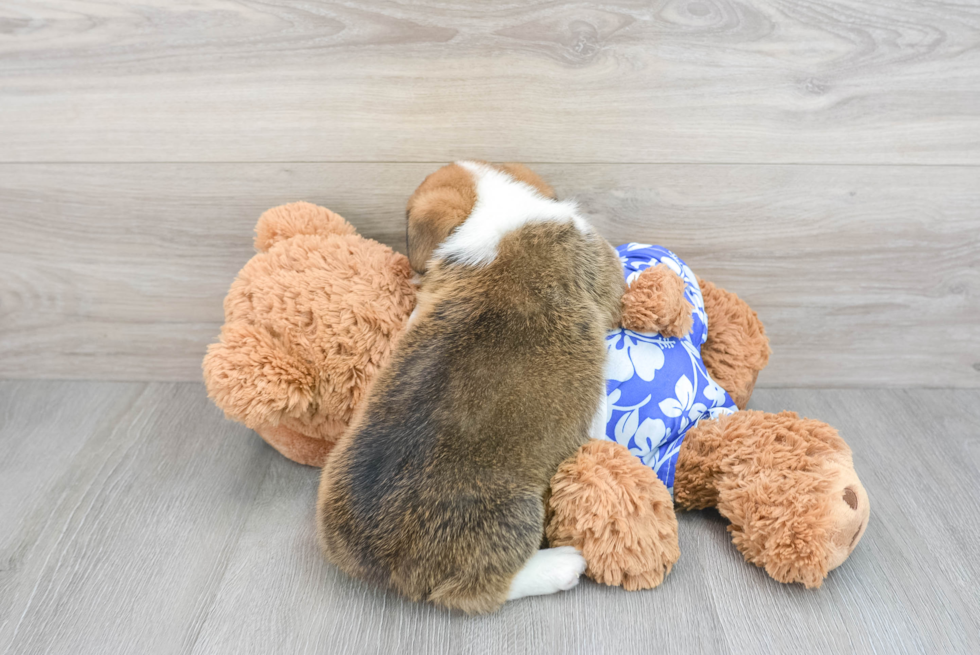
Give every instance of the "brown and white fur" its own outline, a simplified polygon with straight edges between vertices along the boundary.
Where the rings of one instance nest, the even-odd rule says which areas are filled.
[[[317,513],[320,540],[328,559],[350,574],[394,589],[411,598],[473,613],[493,611],[507,600],[573,588],[586,565],[579,552],[571,547],[542,549],[549,482],[561,462],[588,440],[604,392],[605,332],[619,320],[624,283],[621,266],[613,250],[579,215],[574,204],[555,200],[551,189],[524,166],[461,162],[432,173],[412,196],[407,211],[409,258],[421,281],[416,312],[385,370],[380,372],[354,420],[323,468]]]

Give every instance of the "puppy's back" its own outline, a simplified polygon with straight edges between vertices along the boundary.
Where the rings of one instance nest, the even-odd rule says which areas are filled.
[[[604,336],[619,303],[600,300],[622,288],[622,277],[606,243],[573,223],[542,221],[522,226],[501,237],[492,262],[478,266],[439,261],[427,272],[416,319],[399,344],[389,366],[379,374],[361,414],[324,469],[318,513],[322,543],[329,557],[350,573],[396,589],[413,599],[426,599],[470,612],[490,611],[504,601],[513,577],[541,544],[544,524],[544,499],[552,473],[586,438],[603,390]]]

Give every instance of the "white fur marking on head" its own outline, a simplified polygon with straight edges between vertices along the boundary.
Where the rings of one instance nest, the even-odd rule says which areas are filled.
[[[578,214],[575,202],[561,202],[545,197],[532,187],[511,177],[505,173],[486,165],[464,161],[457,163],[471,172],[476,180],[477,200],[468,218],[435,250],[434,257],[469,265],[487,264],[495,260],[499,243],[504,236],[528,223],[552,221],[573,223],[583,232],[591,232],[591,226]]]
[[[510,586],[507,601],[529,596],[550,594],[570,589],[577,585],[580,577],[586,568],[586,561],[578,550],[570,546],[538,550],[515,576]]]

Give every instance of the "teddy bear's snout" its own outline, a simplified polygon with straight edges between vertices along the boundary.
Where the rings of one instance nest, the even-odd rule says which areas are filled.
[[[839,493],[840,502],[837,509],[832,512],[833,520],[836,524],[836,528],[833,533],[829,555],[828,570],[835,568],[841,564],[850,554],[854,549],[866,530],[870,513],[870,506],[866,491],[852,470],[844,471],[844,477],[849,479]]]
[[[867,523],[869,513],[864,506],[863,508],[857,492],[853,487],[849,486],[844,489],[843,499],[850,509],[858,513],[860,517],[860,522],[849,542],[847,549],[849,555],[851,553],[862,536]],[[864,505],[868,505],[865,501]]]

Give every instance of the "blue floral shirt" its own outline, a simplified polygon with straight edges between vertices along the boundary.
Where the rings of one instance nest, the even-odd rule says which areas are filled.
[[[693,307],[693,325],[690,333],[680,338],[668,338],[657,334],[641,333],[621,328],[611,331],[606,338],[608,357],[605,375],[607,383],[605,437],[625,446],[655,472],[672,493],[677,458],[686,432],[705,417],[713,418],[737,411],[737,407],[727,392],[711,379],[702,361],[700,349],[707,337],[707,320],[702,295],[695,276],[689,267],[671,251],[658,246],[630,243],[617,248],[627,281],[631,283],[645,269],[663,262],[682,278],[685,284],[685,297]]]

